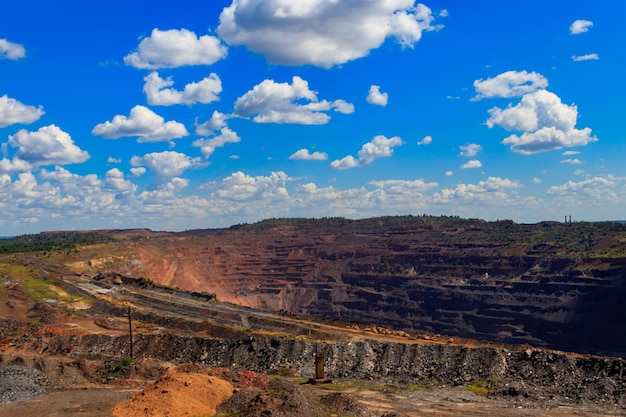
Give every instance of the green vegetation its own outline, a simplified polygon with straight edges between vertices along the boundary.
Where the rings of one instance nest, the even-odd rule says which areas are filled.
[[[23,280],[23,288],[28,297],[35,300],[39,300],[52,299],[57,298],[57,293],[52,288],[54,284],[51,280],[45,279],[41,279],[30,277],[28,277]]]
[[[496,245],[502,250],[520,251],[519,255],[549,254],[573,258],[582,256],[595,257],[626,257],[626,224],[618,222],[582,222],[568,223],[552,221],[535,224],[519,224],[509,220],[486,221],[479,219],[463,219],[457,216],[408,216],[385,216],[356,220],[334,217],[316,219],[300,218],[276,218],[264,220],[257,223],[235,225],[221,232],[276,233],[278,239],[303,233],[320,235],[331,234],[350,235],[367,234],[384,240],[394,236],[394,243],[401,244],[405,233],[407,243],[416,238],[435,244],[470,250],[474,246]],[[611,238],[607,245],[599,244],[603,239]]]
[[[0,254],[39,252],[63,251],[70,252],[76,251],[79,245],[88,245],[109,242],[114,240],[106,235],[96,232],[54,232],[52,233],[43,233],[32,235],[24,235],[13,238],[0,240]]]
[[[485,396],[494,391],[491,387],[491,385],[488,381],[480,379],[479,379],[477,380],[476,380],[471,384],[467,386],[466,385],[466,389],[475,393],[482,396]]]
[[[122,378],[126,369],[133,363],[133,359],[130,357],[126,357],[119,361],[115,363],[111,366],[108,369],[102,376],[107,379],[115,379]]]
[[[29,277],[37,277],[40,275],[35,272],[32,268],[15,262],[0,262],[0,275],[18,279],[25,279]]]

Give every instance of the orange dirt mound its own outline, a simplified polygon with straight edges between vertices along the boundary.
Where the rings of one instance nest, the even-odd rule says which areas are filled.
[[[157,417],[195,415],[214,415],[218,406],[227,398],[232,396],[234,388],[230,383],[222,379],[204,374],[189,372],[181,372],[175,368],[168,371],[155,382],[149,383],[143,391],[135,394],[130,400],[117,405],[113,410],[113,415],[119,417],[133,417],[146,416]]]

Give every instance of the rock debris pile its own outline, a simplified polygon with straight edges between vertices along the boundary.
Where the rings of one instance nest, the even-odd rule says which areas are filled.
[[[3,405],[19,401],[35,398],[44,395],[47,390],[48,382],[47,375],[35,369],[14,365],[0,366],[0,405]]]

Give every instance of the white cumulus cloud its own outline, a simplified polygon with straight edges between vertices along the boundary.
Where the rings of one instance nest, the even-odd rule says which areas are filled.
[[[588,20],[587,20],[580,19],[575,21],[570,25],[569,29],[571,34],[579,34],[587,32],[589,28],[593,26],[593,22]]]
[[[130,170],[131,174],[135,177],[138,177],[145,174],[147,171],[148,170],[144,167],[132,167]],[[136,161],[139,162],[141,161]]]
[[[239,201],[244,201],[268,199],[272,200],[279,199],[283,199],[288,196],[285,186],[289,178],[287,174],[281,171],[277,172],[273,172],[268,176],[261,176],[253,177],[239,171],[223,179],[221,184],[221,188],[214,193],[215,196],[221,199]]]
[[[217,148],[222,147],[229,143],[237,143],[241,141],[240,137],[233,131],[227,127],[221,128],[220,134],[212,138],[208,139],[199,139],[193,142],[193,146],[200,148],[201,152],[206,159],[210,157]]]
[[[332,102],[325,100],[319,101],[316,92],[309,89],[308,82],[297,76],[293,76],[292,83],[277,83],[273,80],[266,79],[236,100],[234,111],[236,115],[243,117],[253,117],[253,121],[257,123],[288,123],[310,125],[327,124],[331,117],[326,112],[333,110],[346,114],[354,113],[354,106],[343,100],[336,100]]]
[[[196,129],[196,134],[206,136],[212,135],[216,131],[221,129],[227,126],[226,122],[230,116],[215,110],[209,120],[203,123],[198,123],[196,119],[195,125]]]
[[[564,184],[560,185],[552,186],[547,190],[546,194],[555,198],[555,201],[569,208],[585,205],[591,205],[600,208],[608,203],[619,203],[623,202],[623,197],[618,193],[620,184],[623,188],[623,185],[626,180],[624,177],[616,177],[612,175],[608,175],[605,177],[598,176],[585,179],[577,182],[571,180]]]
[[[9,98],[6,94],[0,97],[0,128],[15,124],[30,124],[39,119],[44,113],[42,106],[37,107],[23,104],[15,99]]]
[[[380,86],[376,85],[371,85],[367,96],[366,101],[371,104],[379,105],[385,107],[388,103],[388,93],[380,91]]]
[[[302,65],[309,64],[327,68],[366,56],[371,50],[380,47],[387,38],[392,38],[404,48],[412,48],[421,38],[424,31],[438,30],[442,26],[433,26],[434,17],[428,6],[408,0],[364,1],[342,0],[313,0],[303,1],[281,0],[234,0],[230,6],[225,8],[220,16],[220,24],[217,30],[218,35],[231,45],[243,45],[251,51],[262,54],[272,63],[287,65]]]
[[[172,76],[165,79],[161,78],[155,70],[144,78],[145,83],[143,89],[146,95],[148,104],[166,106],[180,104],[191,105],[197,103],[207,104],[219,100],[219,95],[222,91],[222,86],[220,78],[214,73],[198,82],[194,82],[186,85],[182,91],[170,88],[174,83]]]
[[[205,35],[199,37],[193,32],[186,29],[161,30],[154,28],[150,37],[144,38],[140,43],[136,51],[131,53],[124,57],[125,64],[141,69],[151,69],[172,68],[196,65],[210,65],[227,56],[227,49],[217,37]]]
[[[461,154],[463,156],[468,157],[472,157],[476,155],[477,155],[477,153],[483,149],[481,145],[472,143],[470,144],[460,146]]]
[[[194,158],[182,153],[171,151],[165,151],[163,152],[156,152],[147,154],[142,157],[137,156],[133,156],[130,162],[133,167],[146,167],[152,171],[159,180],[169,180],[180,175],[186,170],[192,168],[200,167],[204,165],[199,158]]]
[[[126,180],[123,173],[117,168],[109,169],[105,174],[104,187],[109,190],[117,192],[136,192],[137,186],[130,181]]]
[[[471,100],[480,100],[484,98],[493,98],[498,97],[502,98],[519,97],[547,87],[549,82],[544,76],[536,72],[529,72],[525,71],[508,71],[500,74],[495,77],[486,79],[481,79],[474,81],[473,85],[477,95]]]
[[[307,149],[301,149],[289,156],[289,160],[310,160],[323,161],[328,159],[328,154],[324,152],[319,152],[317,151],[312,153]]]
[[[501,204],[510,200],[509,191],[523,187],[517,180],[512,180],[507,178],[493,177],[488,177],[487,181],[481,181],[477,184],[458,184],[454,189],[443,189],[439,192],[434,194],[434,201],[441,203],[449,203],[454,200],[465,201],[474,201],[479,204]]]
[[[421,140],[417,142],[417,145],[428,145],[432,143],[432,136],[428,135],[429,136],[426,136]]]
[[[363,145],[361,149],[358,153],[358,158],[354,158],[351,154],[339,160],[335,160],[331,162],[330,166],[335,169],[349,169],[369,164],[378,158],[391,156],[393,153],[393,148],[402,145],[404,141],[399,137],[395,136],[391,138],[387,138],[382,135],[378,135],[371,141]]]
[[[23,45],[11,42],[5,39],[0,39],[0,59],[5,58],[11,60],[17,60],[26,56],[26,52]]]
[[[54,125],[50,125],[42,127],[35,132],[31,132],[24,129],[20,130],[16,134],[9,136],[8,144],[17,149],[11,161],[5,158],[0,163],[0,171],[11,172],[24,171],[43,166],[75,164],[83,163],[88,160],[90,156],[88,152],[82,150],[75,144],[70,135]]]
[[[439,183],[433,182],[427,182],[422,179],[418,179],[416,180],[394,180],[374,181],[370,181],[369,184],[376,186],[378,189],[383,190],[389,195],[411,195],[415,196],[416,193],[421,193],[430,189],[437,187]]]
[[[92,134],[108,139],[117,139],[123,137],[139,137],[138,142],[154,142],[169,141],[173,139],[179,138],[189,135],[184,125],[175,121],[171,121],[165,122],[164,118],[158,115],[146,107],[138,105],[131,109],[129,117],[117,115],[112,120],[97,125],[92,129]]]
[[[480,168],[483,166],[481,162],[478,160],[469,160],[468,162],[461,165],[460,168],[463,169],[469,169]]]
[[[559,149],[566,147],[584,146],[591,142],[596,142],[597,138],[591,135],[591,128],[585,128],[581,130],[575,128],[578,115],[577,106],[564,104],[557,95],[545,90],[538,90],[533,93],[525,95],[518,104],[514,106],[509,105],[505,110],[495,107],[488,111],[491,117],[485,122],[489,128],[498,125],[509,131],[522,131],[521,135],[514,134],[504,139],[501,143],[509,145],[513,151],[524,154],[530,154]]]

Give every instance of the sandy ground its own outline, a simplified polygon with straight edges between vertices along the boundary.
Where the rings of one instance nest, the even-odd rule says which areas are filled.
[[[112,409],[117,404],[130,399],[132,391],[125,389],[94,388],[92,389],[82,389],[53,392],[38,398],[13,404],[0,408],[0,417],[24,417],[28,416],[63,417],[69,416],[76,417],[107,417],[112,416]]]
[[[402,416],[411,417],[532,417],[536,416],[551,417],[612,417],[625,415],[623,410],[612,411],[591,407],[586,407],[520,408],[511,403],[486,398],[460,389],[449,389],[406,391],[391,393],[370,390],[356,391],[349,393],[378,415],[390,412],[395,412]],[[136,406],[134,413],[125,415],[163,415],[161,414],[141,414],[146,404],[140,401],[133,403],[130,399],[142,397],[141,391],[115,388],[100,388],[96,389],[82,389],[53,392],[39,398],[10,405],[0,409],[0,417],[36,416],[47,417],[95,417],[114,416],[113,411],[114,407],[125,402],[129,406]],[[185,391],[196,392],[191,387],[183,385],[185,379],[176,377],[167,382],[161,380],[161,385],[154,382],[147,384],[145,392],[151,391],[149,398],[155,410],[166,411],[168,398],[176,397],[179,405]],[[327,389],[311,388],[328,393]],[[155,385],[161,387],[155,391]],[[175,392],[177,384],[179,392]],[[190,382],[195,385],[197,381]]]

